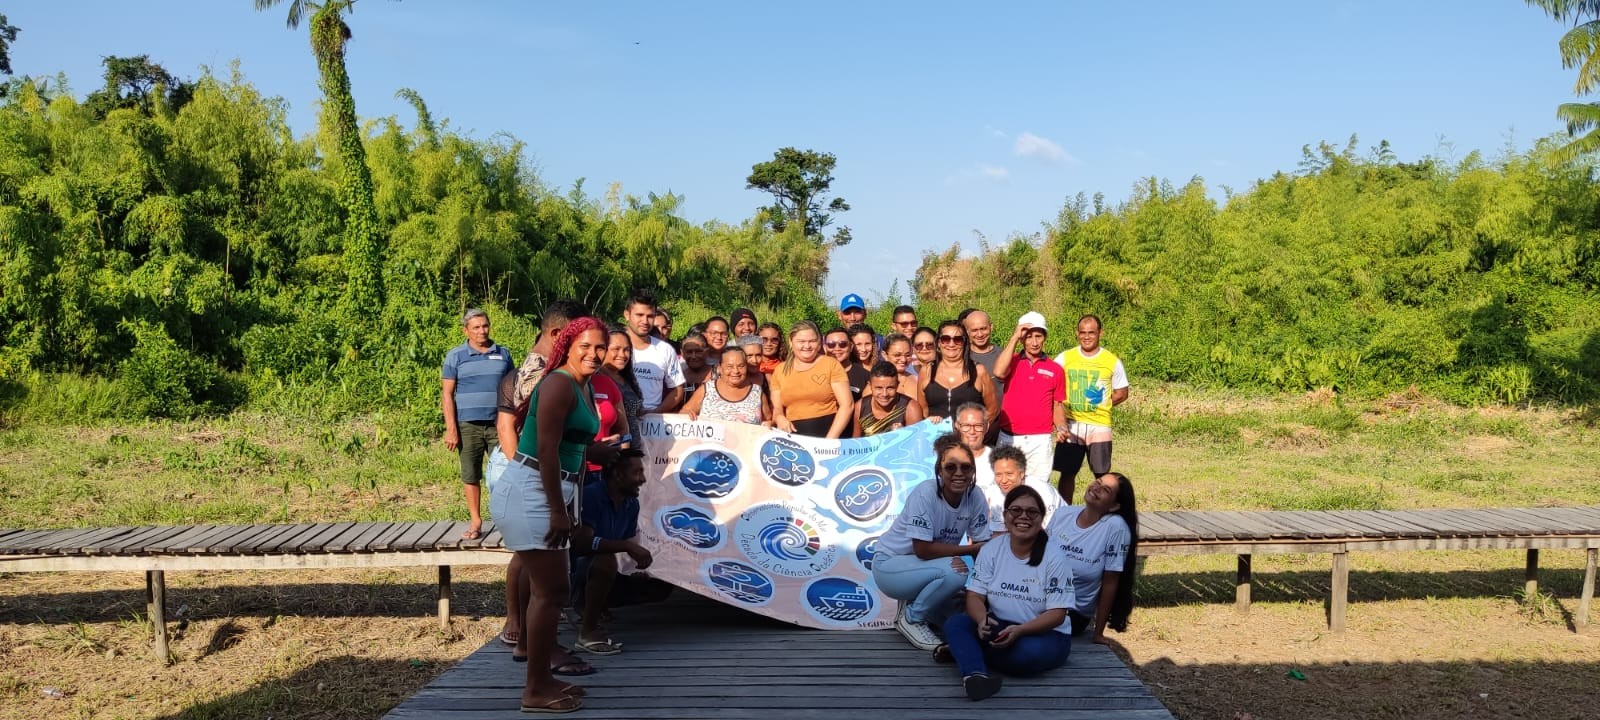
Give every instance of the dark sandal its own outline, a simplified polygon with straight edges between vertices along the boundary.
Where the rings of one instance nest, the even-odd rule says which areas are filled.
[[[943,664],[953,663],[954,659],[953,655],[948,644],[939,644],[932,652],[932,658],[936,663]]]
[[[994,695],[1002,688],[1002,678],[981,673],[976,673],[963,678],[962,684],[969,699],[976,701],[985,699]]]

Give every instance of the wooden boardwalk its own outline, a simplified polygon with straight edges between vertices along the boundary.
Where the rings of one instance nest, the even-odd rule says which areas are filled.
[[[954,665],[935,665],[926,653],[912,648],[895,631],[825,631],[796,628],[681,591],[664,603],[619,609],[611,628],[625,652],[611,657],[582,656],[600,669],[595,675],[570,679],[585,685],[591,693],[575,718],[617,720],[628,718],[738,719],[889,720],[988,719],[1022,711],[1057,720],[1171,720],[1171,715],[1110,649],[1086,641],[1075,643],[1067,666],[1035,679],[1007,678],[1000,694],[978,703],[965,699]],[[511,662],[508,648],[494,639],[385,716],[385,720],[492,720],[530,717],[518,713],[525,666]],[[563,625],[562,642],[573,640],[572,627]]]

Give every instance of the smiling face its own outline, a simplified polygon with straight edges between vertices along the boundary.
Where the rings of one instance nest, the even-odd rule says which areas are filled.
[[[914,312],[897,313],[892,317],[891,324],[896,332],[909,336],[915,332],[917,325],[917,319]]]
[[[981,311],[975,311],[967,316],[966,320],[963,321],[963,325],[968,335],[970,346],[984,348],[988,347],[992,331],[992,325],[989,316]]]
[[[719,352],[726,346],[729,336],[729,330],[726,322],[720,319],[715,319],[707,323],[704,334],[712,352]]]
[[[947,362],[959,362],[966,354],[966,334],[961,326],[952,324],[944,327],[939,330],[937,335],[938,351],[942,359]]]
[[[948,449],[939,457],[935,469],[947,500],[958,500],[973,484],[976,477],[976,468],[971,451],[961,446],[955,446]]]
[[[1022,492],[1004,508],[1006,528],[1011,537],[1030,544],[1042,529],[1044,513],[1039,501],[1030,494]]]
[[[970,408],[958,412],[954,421],[956,431],[961,439],[962,444],[975,452],[984,445],[984,438],[988,428],[986,412]]]
[[[808,328],[803,327],[793,332],[790,337],[791,349],[796,359],[802,362],[813,362],[820,356],[821,342],[818,333]]]
[[[930,331],[919,331],[913,337],[912,345],[915,357],[920,366],[926,366],[932,363],[937,353],[937,336]]]
[[[1081,349],[1084,354],[1092,354],[1099,348],[1101,329],[1098,322],[1093,318],[1085,318],[1077,324],[1077,338]]]
[[[877,351],[876,340],[872,332],[859,332],[851,337],[852,347],[856,361],[869,368],[875,363]]]
[[[1015,460],[1007,459],[997,459],[993,464],[994,477],[996,484],[1003,493],[1008,493],[1017,486],[1023,483],[1025,476],[1023,469]]]
[[[607,334],[598,327],[578,334],[571,343],[567,355],[566,369],[581,381],[599,371],[608,358]]]
[[[645,338],[653,332],[653,320],[656,315],[656,309],[647,303],[634,303],[625,310],[623,319],[631,334],[639,338]]]
[[[824,351],[842,365],[847,365],[851,364],[852,349],[848,334],[842,331],[829,332],[824,339]]]
[[[903,339],[889,344],[885,354],[888,361],[902,374],[906,372],[912,358],[911,344]]]
[[[854,307],[839,310],[837,314],[842,325],[847,326],[862,322],[864,320],[866,312],[864,308]]]
[[[618,461],[613,471],[611,481],[625,498],[637,498],[646,480],[644,469],[643,459],[639,457],[625,457]]]
[[[757,329],[757,325],[755,320],[747,316],[741,316],[734,326],[734,335],[740,337],[755,334]]]
[[[775,328],[769,327],[761,330],[759,336],[761,343],[761,353],[763,357],[770,359],[779,359],[781,348],[781,340],[782,336],[781,331]]]
[[[1084,493],[1084,499],[1085,505],[1102,513],[1111,513],[1121,508],[1117,500],[1117,495],[1120,488],[1120,482],[1117,476],[1112,474],[1106,474],[1095,479],[1086,489]]]
[[[628,363],[631,359],[632,349],[632,343],[626,335],[621,333],[610,334],[607,349],[607,354],[605,360],[607,366],[619,372],[625,371]]]
[[[893,407],[898,391],[898,378],[892,377],[872,376],[869,381],[869,390],[874,406],[880,410],[887,411]]]
[[[719,376],[735,387],[742,386],[751,367],[746,354],[742,349],[730,347],[724,350],[721,356],[719,368]]]
[[[681,345],[680,352],[686,366],[696,371],[703,369],[707,362],[707,347],[697,340],[685,340]]]

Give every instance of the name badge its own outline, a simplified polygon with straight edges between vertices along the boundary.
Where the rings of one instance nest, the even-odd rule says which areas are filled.
[[[1038,374],[1045,377],[1054,377],[1054,373],[1047,369],[1038,369]]]

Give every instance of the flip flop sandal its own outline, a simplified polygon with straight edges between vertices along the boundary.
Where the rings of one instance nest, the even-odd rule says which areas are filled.
[[[536,713],[559,714],[569,713],[579,710],[584,706],[581,699],[575,696],[565,695],[542,705],[531,706],[523,704],[520,708],[521,713]]]
[[[568,684],[563,687],[562,693],[571,697],[584,697],[588,694],[586,688],[582,686],[573,684]]]
[[[600,656],[608,656],[618,654],[622,651],[622,645],[609,639],[590,641],[580,640],[574,644],[574,650],[581,651]]]
[[[503,644],[514,648],[518,643],[518,639],[510,630],[503,630],[498,636],[498,638]]]
[[[552,674],[559,676],[584,676],[591,675],[597,672],[597,669],[585,661],[575,659],[556,666],[551,669]],[[526,658],[522,658],[521,661],[526,662]]]
[[[932,657],[934,662],[942,664],[954,663],[954,659],[953,655],[948,644],[939,644],[932,652]]]

